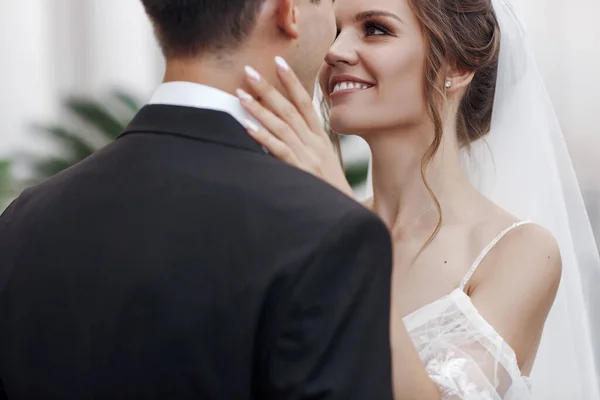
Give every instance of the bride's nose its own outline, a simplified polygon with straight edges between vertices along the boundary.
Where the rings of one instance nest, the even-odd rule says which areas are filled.
[[[340,64],[353,65],[357,64],[359,59],[355,44],[349,34],[345,36],[343,32],[338,35],[338,36],[326,54],[325,61],[330,67],[334,67]]]

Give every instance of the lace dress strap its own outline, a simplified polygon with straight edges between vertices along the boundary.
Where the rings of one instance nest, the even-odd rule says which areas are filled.
[[[513,230],[523,225],[531,223],[533,221],[518,221],[507,228],[503,231],[490,242],[482,251],[476,259],[463,279],[460,285],[460,290],[464,290],[472,276],[483,260],[487,255],[504,236]]]

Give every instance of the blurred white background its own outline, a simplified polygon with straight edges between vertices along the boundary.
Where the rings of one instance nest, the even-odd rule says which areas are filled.
[[[65,96],[75,94],[99,98],[114,88],[122,88],[145,101],[162,78],[163,60],[152,36],[150,25],[138,0],[0,0],[0,159],[25,149],[41,152],[48,151],[48,145],[30,133],[33,123],[60,121],[63,116],[61,103]],[[593,226],[600,240],[600,130],[597,125],[600,112],[600,25],[596,20],[600,12],[600,0],[518,0],[524,11],[536,50],[536,56],[568,143]],[[359,141],[350,141],[349,145],[350,159],[365,159],[365,150]]]

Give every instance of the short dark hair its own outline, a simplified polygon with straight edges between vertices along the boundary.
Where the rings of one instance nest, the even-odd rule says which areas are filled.
[[[156,35],[165,57],[195,56],[202,52],[214,52],[234,48],[241,44],[253,27],[258,13],[265,0],[141,0],[146,12],[153,24]]]

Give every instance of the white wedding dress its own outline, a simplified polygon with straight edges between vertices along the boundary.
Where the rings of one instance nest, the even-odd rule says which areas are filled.
[[[469,270],[459,287],[449,294],[434,301],[406,316],[403,320],[407,330],[431,379],[437,386],[444,400],[522,400],[531,398],[528,378],[522,376],[514,351],[478,311],[464,290],[471,277],[489,251],[510,231],[529,222],[523,221],[514,224],[498,235],[481,253]]]

